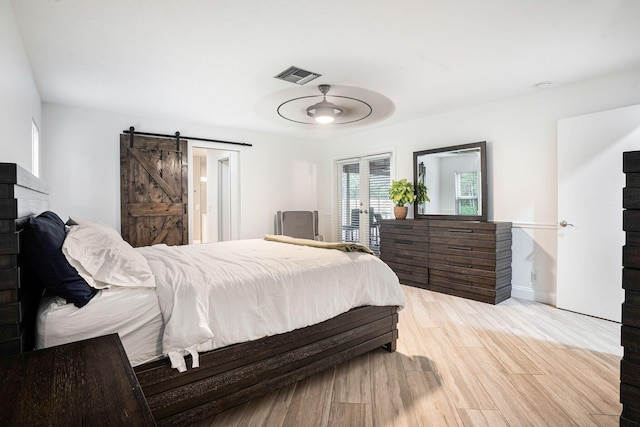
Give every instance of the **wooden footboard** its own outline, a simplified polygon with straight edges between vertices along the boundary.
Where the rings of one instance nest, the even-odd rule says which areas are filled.
[[[158,425],[184,425],[210,416],[292,383],[374,349],[384,347],[389,351],[395,351],[397,336],[398,307],[377,307],[369,306],[357,308],[321,323],[287,333],[226,347],[201,354],[199,368],[190,368],[182,374],[170,367],[168,360],[153,362],[136,367],[135,372]],[[192,362],[187,357],[187,367]]]

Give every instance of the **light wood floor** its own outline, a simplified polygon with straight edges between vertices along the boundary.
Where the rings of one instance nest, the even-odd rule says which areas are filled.
[[[214,426],[480,426],[617,426],[621,409],[619,402],[619,363],[622,353],[619,324],[564,311],[545,305],[512,298],[496,306],[404,286],[408,305],[400,314],[400,339],[395,353],[378,350],[200,423],[199,427]]]

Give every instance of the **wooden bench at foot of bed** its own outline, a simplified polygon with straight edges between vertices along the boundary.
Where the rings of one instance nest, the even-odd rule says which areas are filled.
[[[200,355],[200,368],[191,368],[191,359],[187,357],[188,371],[180,373],[171,368],[167,359],[142,365],[135,368],[136,375],[158,425],[184,425],[207,417],[268,393],[379,347],[384,347],[389,351],[395,351],[397,336],[398,307],[378,307],[368,306],[357,308],[321,323],[287,333],[217,349]]]

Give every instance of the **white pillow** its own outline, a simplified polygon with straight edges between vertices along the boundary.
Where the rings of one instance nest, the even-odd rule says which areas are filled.
[[[156,287],[155,278],[144,256],[123,240],[117,231],[105,224],[80,220],[67,227],[67,234],[62,247],[63,253],[69,262],[87,282],[91,286],[98,289],[106,288],[110,286],[135,287]]]

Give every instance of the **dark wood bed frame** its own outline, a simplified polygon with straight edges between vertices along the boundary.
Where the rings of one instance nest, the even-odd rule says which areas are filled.
[[[185,425],[218,413],[380,347],[392,352],[396,349],[398,313],[396,307],[378,307],[369,306],[357,308],[321,323],[287,333],[217,349],[200,355],[200,366],[180,373],[170,367],[168,358],[134,367],[136,375],[158,425]],[[15,164],[0,163],[0,357],[32,350],[34,346],[36,308],[41,292],[30,278],[20,259],[20,232],[26,219],[49,208],[47,184]],[[192,365],[187,356],[187,367]]]

